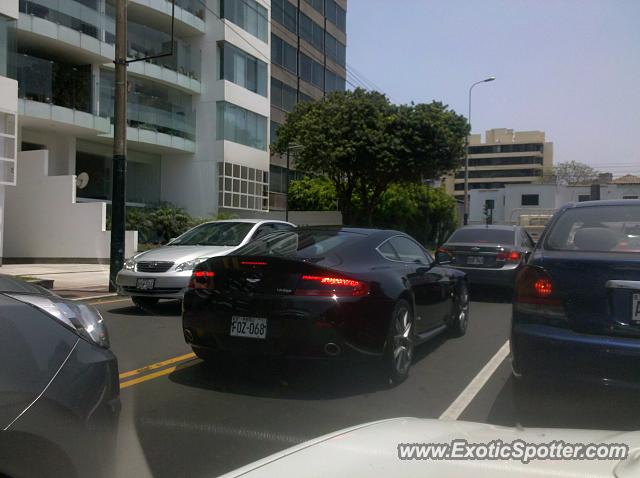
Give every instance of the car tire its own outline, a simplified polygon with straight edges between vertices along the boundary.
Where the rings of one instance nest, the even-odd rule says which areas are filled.
[[[139,308],[147,312],[151,309],[158,303],[159,299],[152,297],[132,297],[132,302]]]
[[[469,293],[467,285],[465,282],[460,282],[460,284],[457,288],[456,299],[455,297],[452,315],[450,320],[449,327],[450,332],[453,336],[458,337],[464,336],[468,328],[469,316]]]
[[[408,377],[413,357],[413,352],[415,343],[413,333],[414,320],[411,305],[404,299],[400,299],[395,305],[392,313],[385,348],[383,359],[383,376],[391,386],[402,383]]]

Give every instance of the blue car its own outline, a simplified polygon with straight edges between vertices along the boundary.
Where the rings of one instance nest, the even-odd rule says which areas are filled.
[[[565,381],[593,382],[607,385],[640,388],[640,200],[621,200],[617,201],[592,201],[568,205],[557,212],[547,226],[527,264],[517,277],[514,297],[511,336],[512,365],[514,374],[520,383],[532,383],[526,379],[559,378]]]

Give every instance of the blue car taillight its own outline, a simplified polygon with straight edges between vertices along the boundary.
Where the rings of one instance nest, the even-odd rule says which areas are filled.
[[[564,306],[558,292],[557,287],[550,275],[541,267],[526,265],[518,275],[516,282],[514,301],[514,312],[525,314],[532,319],[552,325],[563,327],[567,325],[567,319]]]

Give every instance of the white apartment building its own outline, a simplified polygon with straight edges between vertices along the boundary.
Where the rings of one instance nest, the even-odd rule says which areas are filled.
[[[2,250],[5,212],[5,193],[6,189],[14,187],[16,183],[17,133],[17,98],[18,86],[15,80],[8,78],[9,57],[14,48],[15,28],[18,17],[18,0],[3,0],[0,4],[0,250]]]
[[[172,56],[133,63],[128,66],[128,122],[127,203],[129,207],[143,206],[169,201],[197,216],[211,216],[224,206],[238,213],[259,213],[268,211],[269,156],[270,0],[176,0],[174,41],[170,37],[171,2],[167,0],[129,0],[127,49],[130,60],[174,51]],[[22,0],[9,9],[2,3],[2,18],[18,18],[9,43],[3,39],[0,74],[14,79],[3,78],[1,110],[15,115],[17,90],[18,127],[2,133],[4,150],[2,184],[16,183],[7,205],[7,219],[11,223],[2,256],[6,258],[108,258],[108,234],[105,226],[106,208],[111,196],[115,35],[115,0]],[[136,248],[134,234],[128,234],[128,254]],[[37,233],[50,240],[24,241]],[[17,140],[6,137],[12,132]]]
[[[552,184],[508,184],[501,188],[470,190],[470,205],[469,224],[482,224],[486,222],[485,212],[491,208],[493,224],[516,224],[520,215],[552,214],[555,210],[571,202],[579,202],[591,200],[593,191],[591,185],[563,186]],[[605,200],[622,199],[640,199],[640,182],[624,182],[613,180],[607,183],[595,185],[599,190],[599,199]]]

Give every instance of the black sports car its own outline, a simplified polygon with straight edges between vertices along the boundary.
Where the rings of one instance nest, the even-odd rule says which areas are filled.
[[[388,377],[396,383],[407,377],[411,363],[414,346],[448,329],[458,336],[464,334],[467,328],[469,304],[465,273],[447,267],[432,258],[428,252],[407,234],[396,231],[344,228],[303,228],[273,233],[239,249],[233,255],[212,258],[198,265],[194,271],[183,304],[183,327],[185,339],[200,358],[212,361],[233,353],[313,358],[375,356],[381,357]]]

